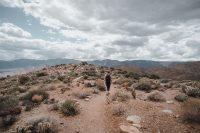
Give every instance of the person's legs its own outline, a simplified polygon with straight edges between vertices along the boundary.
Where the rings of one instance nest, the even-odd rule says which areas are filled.
[[[109,90],[110,92],[110,84],[108,82],[106,85],[107,91],[106,95],[109,95],[110,94]]]

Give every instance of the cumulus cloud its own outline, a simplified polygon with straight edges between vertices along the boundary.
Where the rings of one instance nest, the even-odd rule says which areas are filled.
[[[27,37],[25,38],[31,37],[31,34],[29,32],[25,31],[19,27],[11,23],[2,23],[0,26],[0,33],[4,33],[10,35],[10,36],[23,37]]]
[[[51,41],[39,39],[32,39],[30,33],[11,23],[2,24],[0,28],[0,45],[2,53],[7,51],[11,54],[10,58],[23,58],[23,55],[17,53],[18,49],[24,49],[26,57],[37,58],[57,58],[62,57],[80,59],[107,59],[105,58],[122,60],[129,59],[141,59],[164,60],[200,60],[199,46],[198,45],[200,41],[200,15],[199,0],[194,0],[190,1],[186,0],[169,0],[165,1],[155,0],[90,0],[51,0],[51,2],[44,0],[41,1],[37,0],[1,0],[0,5],[19,8],[27,15],[33,16],[35,19],[39,20],[40,24],[50,29],[47,32],[50,36]],[[63,41],[54,41],[56,37],[52,35],[58,35],[58,34],[64,38]],[[0,56],[3,58],[9,58],[7,56]]]

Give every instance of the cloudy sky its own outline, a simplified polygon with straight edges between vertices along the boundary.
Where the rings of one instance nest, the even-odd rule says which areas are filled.
[[[200,60],[200,0],[0,0],[0,60],[9,60],[25,58],[32,59],[68,58],[87,60],[100,59],[105,59],[128,60],[134,59],[155,60],[167,60],[171,61],[190,60]]]

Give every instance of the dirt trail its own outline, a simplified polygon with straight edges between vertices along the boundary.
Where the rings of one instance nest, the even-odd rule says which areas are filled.
[[[82,133],[106,133],[106,126],[105,109],[105,95],[106,94],[102,93],[99,95],[95,95],[88,103],[80,105],[82,108],[82,113],[81,117],[82,123],[80,131]]]

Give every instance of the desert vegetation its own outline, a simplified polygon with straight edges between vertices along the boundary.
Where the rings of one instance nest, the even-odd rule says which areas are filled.
[[[185,80],[179,81],[163,78],[153,74],[133,72],[120,69],[92,65],[85,62],[78,64],[63,64],[49,67],[36,71],[21,75],[16,75],[0,78],[0,132],[10,132],[21,133],[25,132],[40,133],[55,133],[59,132],[63,133],[67,131],[70,132],[94,132],[93,128],[98,132],[103,132],[107,131],[115,133],[120,132],[129,132],[132,130],[143,133],[154,132],[158,132],[171,133],[171,129],[173,128],[173,133],[178,132],[198,132],[200,128],[197,123],[199,123],[199,101],[200,96],[199,89],[200,85],[199,81]],[[112,81],[110,95],[106,95],[106,91],[104,83],[104,75],[106,71],[111,71]],[[177,128],[174,127],[175,124]]]

